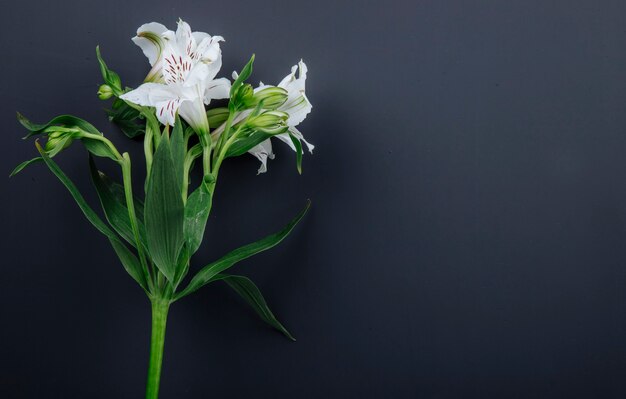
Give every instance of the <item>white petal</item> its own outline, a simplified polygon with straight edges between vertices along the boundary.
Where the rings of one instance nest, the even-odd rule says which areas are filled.
[[[142,49],[143,52],[148,59],[151,66],[155,64],[159,58],[164,47],[162,34],[168,30],[165,26],[159,23],[153,22],[142,25],[138,28],[136,37],[131,38],[133,42]]]
[[[272,147],[270,139],[268,139],[252,148],[248,152],[256,157],[262,163],[258,170],[258,174],[267,172],[267,159],[274,159],[274,154],[272,150]]]
[[[184,119],[196,132],[208,132],[208,122],[206,114],[206,110],[202,101],[200,97],[198,97],[194,100],[183,101],[180,106],[179,111],[180,117]]]
[[[155,103],[151,101],[150,94],[155,91],[164,89],[164,85],[156,83],[144,83],[137,88],[120,96],[120,98],[126,101],[143,106],[155,106]]]
[[[167,84],[183,83],[191,71],[194,64],[191,58],[186,54],[182,53],[176,45],[170,41],[167,43],[163,52],[163,75],[164,79]]]
[[[182,101],[178,98],[172,98],[172,99],[165,101],[160,102],[156,104],[156,114],[157,118],[162,124],[167,125],[174,126],[176,113],[177,113]]]
[[[310,102],[306,96],[304,92],[296,97],[288,97],[287,101],[280,107],[278,109],[289,114],[289,117],[287,121],[288,126],[294,127],[301,123],[312,110],[312,106]]]
[[[176,92],[173,88],[166,85],[155,83],[144,83],[136,89],[122,95],[120,98],[126,101],[143,106],[151,106],[156,108],[156,115],[159,121],[163,124],[173,125],[175,120],[175,116],[180,104],[183,100],[180,94]]]
[[[296,126],[303,121],[311,110],[312,106],[305,93],[305,85],[307,70],[306,64],[304,62],[300,61],[298,65],[292,67],[292,72],[281,81],[278,86],[284,88],[288,93],[288,100],[278,109],[289,114],[289,118],[287,122],[289,126]],[[296,79],[296,73],[299,68],[299,75]]]
[[[176,41],[179,49],[181,53],[191,56],[195,52],[196,42],[192,34],[190,26],[185,22],[181,19],[179,19],[176,34]]]
[[[208,105],[212,99],[222,99],[229,98],[230,93],[231,83],[228,79],[224,78],[219,78],[206,83],[206,89],[204,93],[204,102]]]
[[[291,132],[291,134],[305,143],[310,153],[312,154],[315,147],[315,146],[310,143],[305,139],[303,135],[297,128],[293,126],[289,128],[289,132]]]

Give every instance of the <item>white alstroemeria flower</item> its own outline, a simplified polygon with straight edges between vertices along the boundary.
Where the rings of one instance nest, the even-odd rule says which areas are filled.
[[[153,75],[158,82],[148,82],[119,97],[125,100],[139,105],[155,107],[157,117],[162,124],[173,126],[177,113],[198,132],[208,132],[208,124],[204,104],[209,104],[212,99],[228,98],[230,83],[226,78],[214,79],[221,66],[221,51],[218,43],[224,39],[220,36],[211,36],[202,32],[191,32],[190,25],[179,19],[177,32],[169,31],[162,25],[154,23],[143,25],[134,41],[140,46],[154,67],[149,76]],[[160,76],[155,69],[160,69]]]
[[[302,133],[295,127],[305,119],[307,115],[311,110],[312,106],[305,93],[305,85],[307,69],[306,64],[301,60],[298,65],[293,66],[290,73],[277,85],[287,91],[288,97],[285,103],[276,109],[285,112],[290,115],[287,121],[289,133],[285,133],[274,136],[289,145],[295,151],[297,150],[288,134],[291,134],[305,143],[310,153],[313,153],[314,145],[305,140]],[[248,152],[258,158],[261,163],[258,173],[263,173],[267,171],[267,159],[274,159],[270,139],[267,140],[252,148]],[[269,86],[261,84],[254,92]],[[299,75],[296,79],[296,73],[299,68]]]

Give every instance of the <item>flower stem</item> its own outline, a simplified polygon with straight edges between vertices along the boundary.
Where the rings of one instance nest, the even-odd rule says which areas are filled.
[[[157,399],[158,397],[163,355],[166,327],[167,316],[170,302],[161,298],[154,298],[152,301],[152,329],[151,336],[150,357],[146,390],[146,399]]]

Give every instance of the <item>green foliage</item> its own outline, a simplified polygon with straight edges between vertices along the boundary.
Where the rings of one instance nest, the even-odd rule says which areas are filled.
[[[91,156],[89,162],[92,181],[99,197],[104,213],[109,223],[117,233],[131,245],[136,247],[132,225],[130,219],[123,186],[113,181],[102,172],[98,170],[92,157]],[[135,208],[138,218],[140,237],[143,246],[146,247],[145,228],[143,224],[143,203],[139,200],[135,198]]]
[[[118,96],[122,94],[122,87],[120,78],[118,74],[108,68],[102,57],[98,45],[96,51],[97,58],[100,68],[101,73],[104,81],[112,90],[115,95]]]
[[[145,134],[145,124],[142,120],[144,117],[141,112],[124,101],[120,99],[115,99],[111,109],[106,111],[110,121],[117,125],[120,129],[127,137],[132,138]]]
[[[273,247],[282,241],[293,229],[306,213],[311,204],[309,200],[304,209],[286,226],[280,231],[274,234],[268,236],[260,240],[244,246],[230,252],[218,260],[204,267],[194,276],[186,288],[177,295],[174,299],[179,299],[197,290],[211,281],[218,274],[223,272],[238,262]]]
[[[67,189],[85,216],[95,228],[107,237],[113,246],[127,272],[137,281],[144,290],[147,290],[147,285],[142,271],[138,262],[133,262],[128,250],[113,231],[104,223],[87,203],[76,187],[72,182],[62,171],[55,162],[51,159],[40,145],[36,143],[37,148],[43,160],[48,167]]]
[[[297,169],[300,175],[301,173],[302,175],[302,163],[303,151],[301,141],[296,137],[293,134],[289,133],[289,136],[292,142],[296,149],[296,155]]]
[[[257,286],[248,278],[244,276],[220,274],[219,278],[225,282],[246,301],[265,322],[285,335],[290,340],[295,341],[295,339],[290,333],[277,319],[269,308],[265,300]]]
[[[42,134],[47,129],[54,126],[68,128],[78,128],[83,131],[98,135],[103,135],[92,124],[80,118],[70,115],[61,115],[54,118],[44,124],[37,124],[30,121],[25,116],[18,112],[17,117],[18,120],[29,132],[26,137],[30,137],[34,135]]]
[[[208,217],[210,212],[212,201],[212,195],[209,189],[209,185],[204,180],[199,187],[190,195],[185,206],[184,214],[185,218],[184,225],[184,231],[185,241],[191,254],[195,253],[199,247],[202,241]]]
[[[44,159],[40,157],[36,157],[29,160],[23,162],[16,166],[12,172],[10,173],[9,177],[13,177],[24,169],[32,164],[40,162],[44,161],[42,160]]]
[[[160,271],[172,283],[175,279],[178,256],[184,242],[183,228],[184,214],[184,207],[172,157],[171,146],[165,134],[155,154],[146,192],[145,211],[145,225],[148,249],[152,259]]]

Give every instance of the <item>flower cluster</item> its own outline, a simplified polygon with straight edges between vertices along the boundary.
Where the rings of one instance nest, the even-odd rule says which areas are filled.
[[[164,125],[175,126],[177,113],[201,137],[211,131],[205,107],[213,100],[231,97],[231,82],[225,78],[216,78],[222,64],[222,56],[220,45],[224,40],[222,36],[212,36],[203,32],[193,32],[186,22],[179,20],[176,32],[167,29],[164,25],[152,22],[141,26],[133,40],[143,51],[152,67],[143,84],[137,88],[119,96],[121,100],[141,106],[154,107],[157,119]],[[236,93],[240,105],[232,117],[232,126],[227,126],[226,121],[212,129],[213,143],[229,127],[235,126],[250,116],[251,109],[261,104],[263,117],[257,116],[246,122],[246,127],[255,127],[287,143],[294,151],[299,151],[293,141],[303,141],[311,153],[314,146],[307,142],[296,126],[303,121],[311,110],[312,106],[305,93],[307,66],[301,60],[282,81],[275,86],[261,84],[255,90],[246,85]],[[270,136],[247,150],[261,161],[260,173],[267,171],[267,158],[274,158]],[[259,123],[284,121],[284,131],[268,131]],[[233,80],[240,76],[234,71]]]

